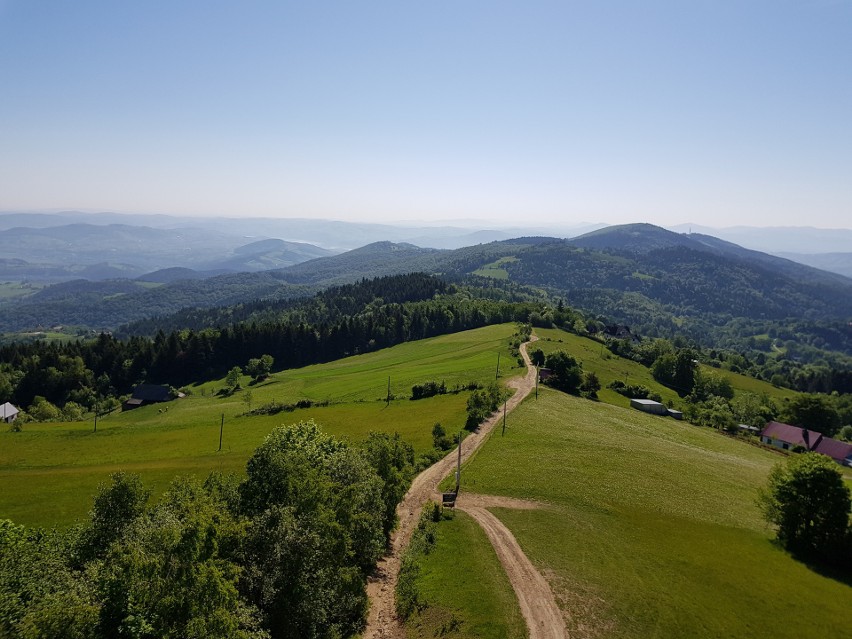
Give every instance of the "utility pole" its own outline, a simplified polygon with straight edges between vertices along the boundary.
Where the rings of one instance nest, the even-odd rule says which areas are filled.
[[[535,381],[535,398],[537,401],[538,395],[538,389],[539,375],[539,370],[538,366],[536,366]]]
[[[457,460],[456,481],[456,488],[455,490],[457,496],[460,488],[460,471],[462,451],[462,431],[459,431],[458,440],[458,456]]]
[[[387,395],[386,402],[386,406],[389,406],[390,400],[391,388],[391,384],[390,375],[388,378]]]
[[[504,402],[503,421],[502,432],[501,436],[505,435],[506,424],[507,402]]]
[[[98,408],[96,404],[94,416],[94,428],[93,432],[96,434],[97,430]]]
[[[498,379],[499,375],[500,355],[500,354],[498,351],[497,365],[495,377],[495,381]]]
[[[220,430],[220,432],[219,447],[217,452],[220,452],[222,449],[223,436],[224,418],[225,416],[223,412],[221,415]]]

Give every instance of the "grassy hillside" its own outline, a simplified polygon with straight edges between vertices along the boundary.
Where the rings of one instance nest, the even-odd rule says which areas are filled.
[[[558,329],[535,329],[540,339],[533,348],[539,348],[546,354],[561,350],[565,351],[583,363],[583,370],[595,372],[600,380],[602,388],[598,395],[601,401],[618,406],[629,407],[629,399],[607,388],[608,384],[617,379],[632,385],[640,384],[660,394],[665,403],[673,402],[675,406],[681,403],[677,393],[655,381],[651,375],[649,369],[634,361],[622,358],[610,352],[598,341]],[[729,371],[702,366],[703,371],[717,373],[729,379],[735,392],[747,392],[760,395],[765,394],[778,401],[797,395],[796,391],[776,387],[764,381]]]
[[[230,397],[215,396],[214,391],[223,387],[223,382],[205,384],[194,388],[191,396],[166,404],[149,406],[99,419],[97,433],[92,432],[93,423],[26,424],[22,433],[0,432],[0,517],[35,525],[69,524],[86,513],[97,485],[119,468],[136,472],[157,491],[165,487],[176,473],[205,474],[213,469],[241,472],[248,457],[275,425],[313,418],[329,433],[354,440],[362,439],[371,431],[398,432],[420,452],[432,447],[431,428],[438,421],[450,430],[463,426],[467,392],[410,402],[411,385],[430,380],[445,381],[448,387],[473,381],[485,383],[493,379],[498,351],[502,352],[501,375],[511,376],[518,364],[508,356],[507,345],[515,326],[506,324],[406,344],[325,364],[281,372],[253,387],[245,377],[242,386],[250,392],[252,408],[271,402],[290,403],[303,399],[330,401],[330,405],[263,416],[242,416],[248,409],[245,390]],[[390,375],[392,393],[400,397],[386,407],[384,400]],[[217,453],[221,415],[225,415],[223,451]]]
[[[505,438],[495,434],[462,472],[463,490],[539,500],[550,506],[536,511],[494,510],[511,530],[529,557],[549,579],[573,637],[826,637],[847,635],[852,587],[808,569],[774,545],[755,504],[756,490],[781,456],[688,424],[580,399],[544,388],[538,399],[527,399],[511,417]]]

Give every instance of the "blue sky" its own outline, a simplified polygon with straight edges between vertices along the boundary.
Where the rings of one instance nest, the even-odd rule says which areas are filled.
[[[479,219],[500,223],[632,222],[852,227],[852,1],[759,0],[672,2],[510,2],[469,0],[418,2],[119,2],[0,0],[0,210],[84,209],[240,216],[313,217],[373,221]]]

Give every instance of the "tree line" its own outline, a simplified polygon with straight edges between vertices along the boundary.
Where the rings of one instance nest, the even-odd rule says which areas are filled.
[[[277,370],[294,368],[388,347],[400,343],[510,321],[525,321],[541,304],[477,298],[434,277],[419,274],[380,278],[326,291],[279,314],[276,319],[259,322],[244,322],[222,327],[158,332],[155,337],[132,336],[123,340],[104,333],[91,341],[15,344],[0,348],[0,399],[28,408],[39,397],[62,408],[68,401],[91,410],[104,398],[124,395],[141,381],[178,387],[203,380],[221,377],[235,366],[245,366],[249,360],[272,356]]]
[[[68,531],[28,529],[0,519],[0,636],[43,639],[132,637],[136,639],[183,638],[300,639],[349,637],[363,629],[368,602],[365,588],[367,576],[385,549],[395,521],[395,508],[409,484],[414,460],[412,448],[397,436],[373,433],[360,447],[347,444],[325,434],[312,421],[275,429],[248,460],[245,479],[213,473],[203,482],[185,477],[176,479],[155,504],[139,477],[118,472],[99,489],[87,520]]]

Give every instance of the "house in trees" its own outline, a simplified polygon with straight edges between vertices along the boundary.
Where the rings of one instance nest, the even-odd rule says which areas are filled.
[[[20,411],[15,406],[8,402],[4,402],[0,407],[0,421],[7,423],[12,423],[17,417]]]
[[[818,432],[795,426],[773,421],[768,423],[759,436],[762,443],[784,450],[796,450],[817,452],[830,457],[840,464],[852,466],[852,444],[828,438]]]
[[[123,410],[131,410],[147,404],[167,402],[178,397],[184,397],[184,393],[177,393],[177,395],[173,395],[170,387],[166,385],[140,384],[134,388],[131,398],[124,402],[123,406]]]

